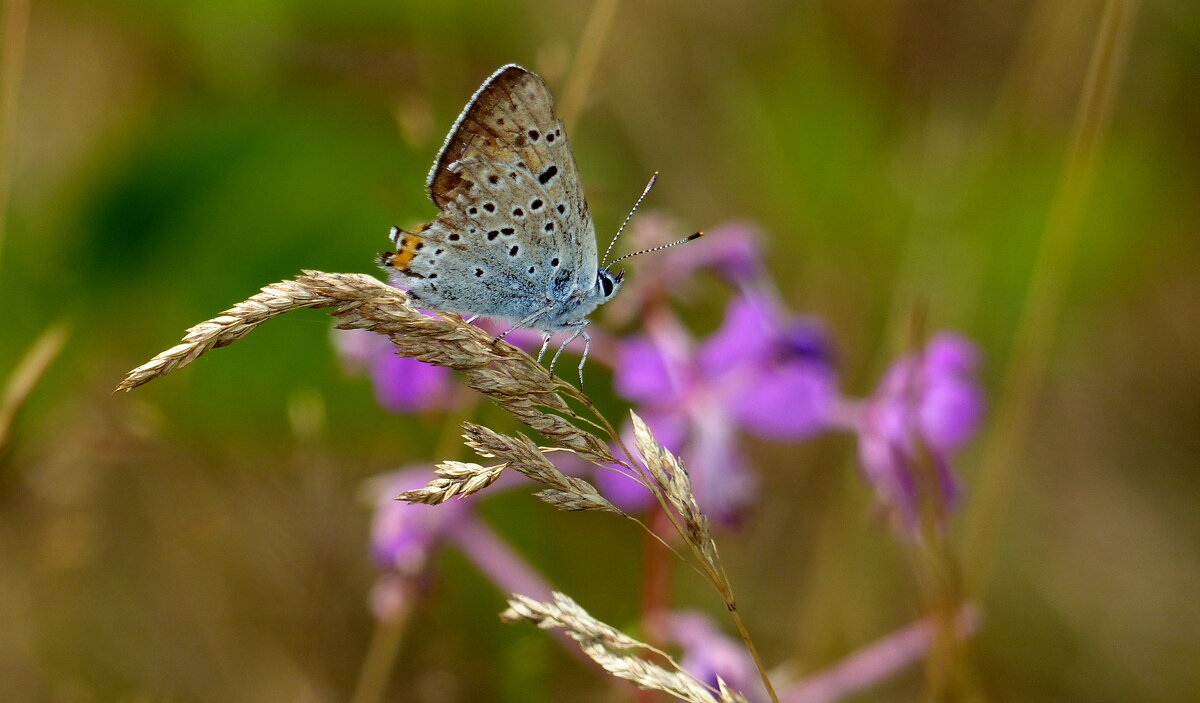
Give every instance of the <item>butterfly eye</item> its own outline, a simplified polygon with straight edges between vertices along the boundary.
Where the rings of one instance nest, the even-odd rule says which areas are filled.
[[[612,295],[614,290],[614,286],[612,281],[608,276],[601,272],[600,281],[604,296],[608,297]]]

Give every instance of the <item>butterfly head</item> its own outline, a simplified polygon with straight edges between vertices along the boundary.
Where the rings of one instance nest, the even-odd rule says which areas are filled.
[[[597,290],[601,301],[606,301],[614,296],[619,289],[623,281],[624,272],[620,271],[615,274],[606,269],[599,269],[597,277]]]

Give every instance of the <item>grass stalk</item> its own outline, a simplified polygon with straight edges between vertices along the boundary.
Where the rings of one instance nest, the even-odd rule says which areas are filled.
[[[1044,386],[1052,344],[1061,319],[1066,286],[1083,235],[1081,223],[1094,180],[1100,148],[1109,124],[1135,14],[1133,0],[1107,0],[1098,27],[1060,179],[1047,216],[1013,340],[1012,351],[999,392],[980,459],[972,509],[967,515],[963,551],[967,559],[966,571],[973,593],[986,589],[995,560],[997,534],[1026,461],[1021,455],[1033,426],[1037,396]]]
[[[2,455],[12,435],[12,429],[19,412],[51,364],[60,353],[69,335],[68,325],[60,322],[53,324],[42,332],[14,367],[0,393],[0,455]]]
[[[560,114],[568,129],[572,129],[581,111],[593,78],[604,43],[611,29],[620,0],[597,0],[585,26],[571,72],[565,86],[561,103]]]
[[[29,0],[9,0],[5,3],[3,37],[3,56],[0,71],[4,81],[0,85],[0,265],[2,265],[7,232],[8,206],[13,178],[15,154],[15,138],[17,111],[26,53],[30,6]]]

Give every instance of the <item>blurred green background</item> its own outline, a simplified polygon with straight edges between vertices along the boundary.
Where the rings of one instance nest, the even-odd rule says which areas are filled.
[[[506,2],[8,0],[5,31],[4,237],[0,242],[0,377],[7,379],[40,334],[65,327],[68,341],[35,381],[0,450],[0,699],[19,701],[347,700],[374,628],[365,600],[372,578],[362,481],[387,469],[431,461],[441,419],[392,416],[375,406],[368,383],[341,373],[324,314],[287,314],[240,342],[127,396],[110,395],[125,371],[175,343],[185,328],[304,268],[371,272],[390,225],[423,222],[433,215],[422,180],[448,126],[476,85],[500,64],[517,61],[543,74],[561,99],[585,41],[597,42],[597,67],[571,135],[602,240],[613,231],[652,170],[663,174],[648,207],[672,214],[682,233],[745,217],[768,232],[771,268],[790,306],[825,319],[836,342],[846,391],[867,394],[902,341],[907,311],[924,304],[931,329],[959,329],[985,350],[984,381],[993,405],[1025,378],[1036,392],[1014,397],[1002,426],[990,425],[959,462],[967,487],[966,508],[950,528],[984,617],[972,654],[986,696],[1001,701],[1192,701],[1200,699],[1200,235],[1200,6],[1184,0],[1146,1],[1127,14],[1104,88],[1116,97],[1082,168],[1078,227],[1052,218],[1104,3],[1083,1],[620,2],[607,32],[588,31],[590,3]],[[721,544],[744,614],[767,660],[810,672],[912,620],[920,611],[906,546],[871,517],[869,491],[857,480],[852,439],[834,435],[803,444],[755,447],[769,501]],[[426,605],[412,623],[396,665],[392,700],[623,700],[627,694],[573,661],[539,631],[497,623],[503,597],[452,551],[440,557]],[[557,514],[520,494],[488,500],[487,519],[584,606],[620,627],[637,622],[641,535],[630,525],[602,517]],[[919,666],[853,700],[920,700]],[[681,569],[676,598],[720,615],[720,601]],[[1043,268],[1052,293],[1038,293],[1034,264],[1044,240],[1066,241],[1079,238]],[[723,300],[716,290],[684,311],[700,331],[715,325]],[[1020,331],[1041,324],[1027,367],[1014,363]],[[607,397],[604,408],[618,418],[625,406]]]

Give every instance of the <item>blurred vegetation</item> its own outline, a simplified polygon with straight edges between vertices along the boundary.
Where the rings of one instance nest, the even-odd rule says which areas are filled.
[[[586,4],[271,0],[206,2],[8,0],[4,50],[7,110],[0,294],[8,303],[0,337],[0,376],[6,377],[45,329],[63,322],[70,337],[37,382],[0,450],[0,679],[10,700],[346,700],[372,633],[363,479],[394,467],[431,462],[441,418],[393,416],[376,407],[366,382],[341,373],[323,314],[285,316],[240,343],[127,397],[109,395],[122,373],[175,342],[185,328],[301,268],[370,272],[389,228],[431,218],[422,180],[446,129],[481,78],[513,60],[541,72],[558,92],[568,77],[591,8]],[[768,232],[773,271],[790,305],[828,322],[849,392],[866,393],[901,346],[907,311],[925,304],[932,327],[962,330],[986,350],[985,383],[994,396],[1003,384],[1033,265],[1062,169],[1102,2],[751,2],[620,4],[572,137],[602,239],[614,230],[651,170],[663,173],[649,206],[672,213],[685,232],[747,217]],[[1178,0],[1140,4],[1079,230],[1081,243],[1060,275],[1066,292],[1041,363],[1046,383],[1022,412],[1034,430],[1020,446],[1015,490],[991,510],[1001,516],[973,659],[993,700],[1186,701],[1200,698],[1200,364],[1200,237],[1200,92],[1200,6]],[[913,619],[919,606],[903,546],[871,517],[869,492],[856,479],[851,440],[836,436],[796,446],[763,445],[755,453],[770,500],[723,547],[744,613],[767,659],[810,672]],[[625,695],[569,659],[542,633],[497,624],[502,597],[457,554],[445,553],[397,662],[395,700],[609,700]],[[555,514],[518,494],[489,500],[487,518],[575,599],[618,626],[636,623],[640,535],[612,519]],[[860,700],[919,699],[920,673],[911,671]],[[721,294],[706,291],[683,312],[701,330],[716,324]],[[678,602],[719,608],[709,593],[680,574]],[[968,515],[978,450],[963,457]]]

